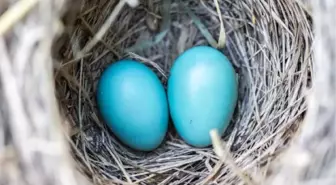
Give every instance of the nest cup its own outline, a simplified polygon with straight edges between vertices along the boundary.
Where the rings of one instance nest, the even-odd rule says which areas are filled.
[[[311,54],[312,28],[309,15],[298,1],[286,0],[253,1],[249,0],[203,1],[186,0],[182,1],[141,1],[137,7],[121,6],[122,1],[113,0],[105,1],[94,1],[84,0],[70,6],[69,11],[64,15],[65,33],[55,43],[53,52],[56,66],[55,77],[58,102],[68,131],[70,145],[79,170],[96,184],[114,183],[122,184],[252,184],[260,182],[267,177],[269,166],[275,158],[285,150],[298,131],[306,110],[305,91],[309,89],[313,67]],[[102,72],[109,64],[124,58],[130,58],[146,64],[154,70],[165,85],[172,65],[177,56],[187,49],[199,45],[208,45],[216,47],[230,59],[238,75],[239,83],[239,100],[230,126],[221,138],[216,140],[213,147],[195,148],[188,145],[179,137],[171,126],[162,145],[152,152],[143,152],[135,151],[122,144],[111,132],[103,122],[97,109],[95,95],[98,80]],[[105,27],[106,31],[98,42],[91,44]]]

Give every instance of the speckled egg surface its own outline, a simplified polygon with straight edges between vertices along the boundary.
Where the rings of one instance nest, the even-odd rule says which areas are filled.
[[[211,129],[217,129],[220,134],[223,134],[230,122],[236,105],[238,93],[238,87],[235,70],[225,55],[216,49],[206,46],[196,46],[186,51],[177,58],[172,67],[168,83],[168,100],[170,109],[170,113],[175,127],[179,135],[189,144],[196,147],[205,147],[211,145],[211,139],[209,133]]]
[[[167,98],[164,88],[155,73],[149,68],[143,64],[132,60],[121,60],[109,66],[103,73],[98,83],[97,92],[97,105],[103,118],[114,134],[124,143],[134,149],[144,151],[149,151],[155,149],[160,145],[164,138],[168,128],[168,123],[169,115]]]

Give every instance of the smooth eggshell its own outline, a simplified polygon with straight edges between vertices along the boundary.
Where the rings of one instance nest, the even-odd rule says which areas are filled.
[[[132,60],[122,60],[111,65],[104,71],[99,81],[97,91],[97,104],[103,118],[114,134],[124,143],[134,149],[145,151],[149,151],[158,147],[163,140],[167,131],[169,115],[167,98],[164,88],[155,73],[143,64]]]
[[[175,127],[179,135],[189,144],[196,147],[205,147],[211,145],[211,139],[209,133],[211,129],[216,129],[222,135],[228,126],[233,115],[237,100],[238,88],[236,74],[231,64],[224,54],[213,48],[205,46],[196,46],[186,51],[178,57],[172,67],[168,83],[168,100],[170,109],[170,113]]]

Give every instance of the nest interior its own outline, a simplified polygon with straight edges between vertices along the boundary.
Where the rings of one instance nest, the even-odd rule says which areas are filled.
[[[313,67],[311,46],[312,38],[312,28],[309,15],[299,2],[288,0],[278,1],[274,0],[262,1],[246,0],[236,1],[232,0],[216,1],[191,0],[179,1],[141,1],[138,7],[132,8],[126,5],[120,9],[121,0],[102,0],[96,1],[82,0],[71,6],[69,13],[65,17],[66,31],[55,47],[55,76],[58,101],[68,130],[70,144],[79,170],[85,174],[96,184],[114,183],[124,184],[240,184],[258,182],[267,176],[269,165],[290,143],[291,138],[296,134],[306,110],[305,95],[310,86]],[[132,58],[144,63],[153,69],[165,85],[169,74],[169,70],[177,56],[187,49],[197,45],[212,45],[208,32],[215,41],[225,41],[225,47],[220,48],[232,62],[239,77],[239,100],[229,129],[223,134],[221,147],[227,156],[224,158],[215,154],[212,147],[204,148],[194,148],[184,143],[171,126],[162,145],[153,152],[145,153],[131,150],[116,139],[101,119],[95,103],[95,92],[98,79],[106,66],[122,58]],[[106,25],[108,29],[101,39],[89,50],[84,50],[98,33]],[[156,41],[146,48],[144,41]],[[115,20],[110,24],[105,23],[115,15]],[[135,46],[141,49],[134,50]],[[165,36],[157,39],[161,35]]]

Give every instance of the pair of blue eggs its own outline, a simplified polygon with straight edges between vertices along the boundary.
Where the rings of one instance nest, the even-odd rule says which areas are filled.
[[[179,56],[174,63],[171,69],[170,76],[168,80],[167,93],[156,74],[149,68],[143,64],[132,60],[122,60],[114,63],[107,68],[103,73],[99,81],[97,91],[97,104],[103,118],[113,133],[125,144],[134,149],[142,151],[150,151],[158,147],[163,141],[168,129],[169,115],[170,115],[177,132],[185,142],[195,147],[205,147],[211,145],[210,130],[215,129],[222,135],[226,129],[232,117],[237,102],[238,88],[236,74],[229,60],[219,51],[213,48],[206,46],[196,46],[186,51]]]

